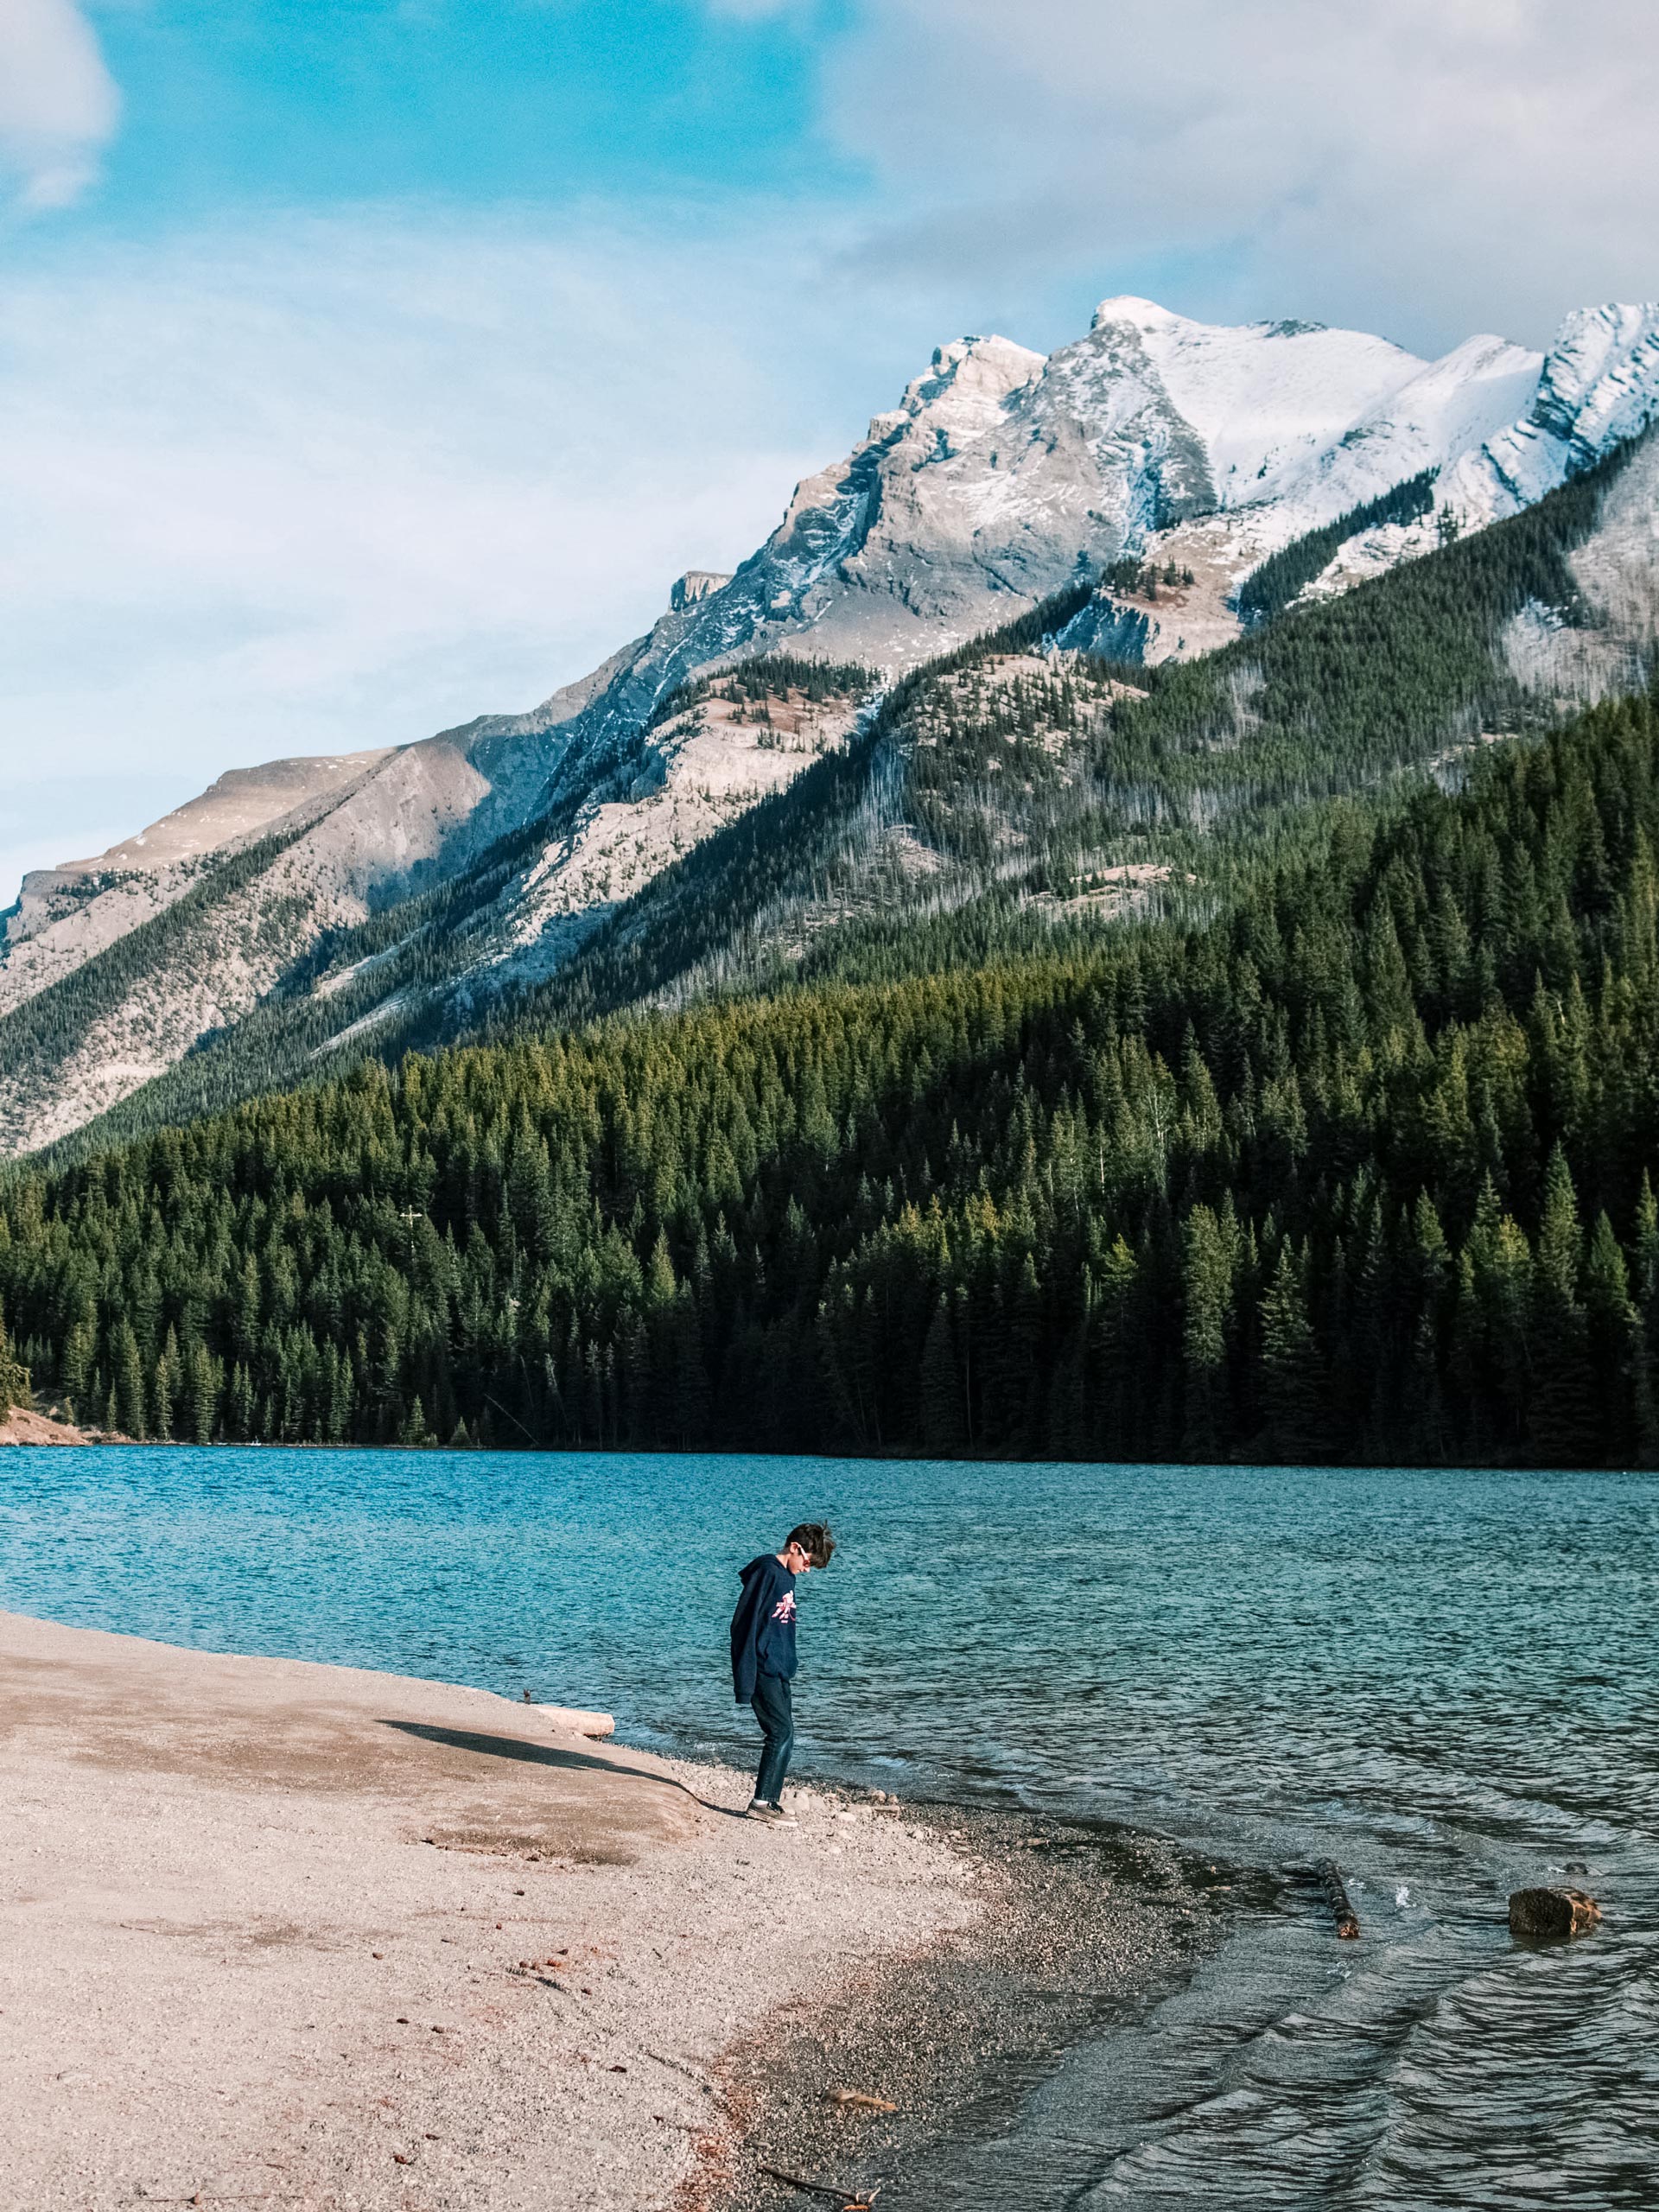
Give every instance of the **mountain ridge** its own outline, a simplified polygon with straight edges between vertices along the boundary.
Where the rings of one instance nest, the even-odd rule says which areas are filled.
[[[1576,312],[1547,354],[1482,336],[1429,364],[1382,339],[1299,323],[1209,326],[1129,296],[1102,302],[1084,337],[1046,357],[994,335],[945,345],[845,458],[797,485],[777,531],[724,582],[701,574],[649,630],[523,715],[492,715],[363,760],[363,771],[302,803],[263,874],[225,879],[215,931],[161,933],[172,951],[24,1095],[0,1077],[0,1148],[23,1151],[79,1125],[282,991],[302,988],[334,938],[487,880],[492,899],[467,907],[478,991],[550,973],[617,905],[611,872],[594,872],[595,844],[656,871],[728,817],[703,795],[722,785],[740,808],[785,785],[807,756],[762,755],[744,721],[726,715],[719,743],[652,726],[660,702],[696,673],[785,649],[898,675],[1072,586],[1095,588],[1062,635],[1070,648],[1150,662],[1189,659],[1239,639],[1238,586],[1262,559],[1414,475],[1434,472],[1426,512],[1346,540],[1301,597],[1330,596],[1535,504],[1650,420],[1659,397],[1659,308],[1613,306]],[[246,849],[243,832],[156,868],[143,833],[89,864],[30,877],[0,945],[0,1022],[126,938]],[[1651,596],[1630,566],[1659,572],[1659,549],[1643,541],[1637,516],[1599,577],[1627,645],[1652,623]],[[1516,642],[1546,683],[1558,679],[1568,649],[1545,607]],[[1154,575],[1150,595],[1112,581],[1127,553]],[[1576,683],[1594,682],[1594,648],[1573,642]],[[1182,582],[1160,594],[1158,564]]]

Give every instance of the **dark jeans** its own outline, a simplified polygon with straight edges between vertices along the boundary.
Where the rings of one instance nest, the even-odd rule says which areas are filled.
[[[793,1747],[792,1693],[790,1680],[762,1672],[757,1675],[751,1706],[766,1739],[753,1791],[757,1800],[778,1805]]]

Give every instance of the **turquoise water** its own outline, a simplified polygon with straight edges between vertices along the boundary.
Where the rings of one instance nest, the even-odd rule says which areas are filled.
[[[924,2190],[938,2206],[1555,2206],[1570,2195],[1577,2212],[1659,2202],[1659,1755],[1652,1620],[1659,1584],[1659,1479],[1647,1476],[1026,1467],[693,1458],[296,1452],[271,1449],[12,1452],[0,1475],[0,1605],[212,1649],[289,1654],[384,1668],[613,1710],[624,1738],[749,1758],[752,1729],[731,1702],[723,1647],[736,1567],[802,1517],[829,1516],[843,1541],[833,1567],[802,1593],[801,1765],[920,1794],[984,1797],[1141,1823],[1272,1872],[1334,1854],[1348,1873],[1364,1939],[1338,1948],[1316,1899],[1287,1878],[1184,1990],[1141,2022],[1075,2053],[998,2145],[942,2158]],[[1569,1948],[1517,1949],[1503,1925],[1507,1891],[1581,1861],[1607,1916],[1600,1933]]]

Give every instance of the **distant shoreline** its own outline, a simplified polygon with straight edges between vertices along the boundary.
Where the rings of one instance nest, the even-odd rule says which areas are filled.
[[[265,1439],[216,1440],[205,1446],[179,1437],[143,1438],[93,1428],[82,1429],[54,1417],[14,1408],[7,1421],[0,1421],[0,1446],[206,1451],[258,1449],[304,1453],[442,1454],[583,1457],[721,1458],[797,1460],[804,1458],[900,1465],[928,1464],[929,1454],[912,1451],[842,1449],[806,1453],[726,1446],[698,1448],[592,1443],[506,1441],[445,1443],[429,1440],[416,1444]],[[965,1450],[950,1454],[951,1463],[991,1465],[1030,1464],[1001,1455]],[[1082,1465],[1140,1463],[1077,1460],[1056,1463]]]

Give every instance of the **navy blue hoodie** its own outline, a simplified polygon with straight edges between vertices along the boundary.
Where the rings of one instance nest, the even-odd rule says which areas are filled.
[[[740,1571],[742,1592],[732,1619],[730,1632],[734,1694],[739,1703],[751,1701],[759,1673],[791,1679],[797,1669],[795,1577],[773,1554],[761,1554]]]

